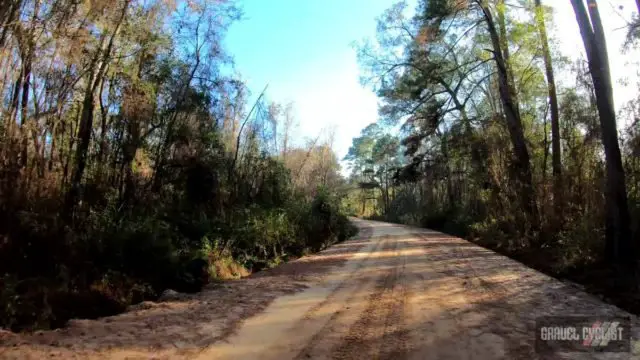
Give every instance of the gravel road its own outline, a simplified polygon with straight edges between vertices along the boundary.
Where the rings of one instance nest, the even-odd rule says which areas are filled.
[[[145,303],[122,315],[91,321],[73,321],[66,329],[18,335],[0,331],[0,358],[94,358],[141,359],[157,358],[214,359],[545,359],[635,359],[631,354],[595,353],[559,353],[543,355],[535,353],[535,319],[540,316],[602,315],[635,317],[588,294],[573,286],[551,278],[512,260],[458,238],[432,231],[378,222],[354,220],[361,229],[359,236],[322,252],[243,279],[208,288],[201,293],[166,303]]]

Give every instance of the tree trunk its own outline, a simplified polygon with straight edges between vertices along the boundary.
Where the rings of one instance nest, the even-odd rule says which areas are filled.
[[[86,164],[87,154],[90,142],[93,121],[94,101],[94,92],[92,91],[93,85],[89,83],[85,92],[82,108],[78,133],[78,143],[76,148],[75,161],[75,167],[71,181],[71,187],[67,195],[65,206],[66,210],[65,214],[70,219],[80,191],[80,187]]]
[[[22,4],[22,1],[18,1],[9,5],[5,3],[3,6],[1,20],[3,21],[2,26],[2,30],[0,33],[0,49],[3,49],[8,34],[10,30],[14,26],[10,26],[14,20],[16,16],[17,12],[20,8]],[[8,6],[9,8],[8,12],[5,12],[6,10],[5,6]]]
[[[65,203],[65,216],[67,220],[71,220],[79,192],[86,164],[87,154],[91,138],[93,123],[93,114],[95,106],[95,93],[106,71],[109,61],[115,38],[126,14],[130,1],[126,1],[123,7],[120,18],[116,24],[105,49],[102,48],[103,39],[93,59],[87,79],[87,85],[84,96],[82,113],[78,135],[78,144],[76,150],[75,161],[76,159],[75,169],[72,176],[71,186],[66,196]]]
[[[61,147],[60,152],[60,158],[62,161],[63,155],[65,158],[63,173],[62,187],[64,187],[67,181],[70,162],[72,155],[74,146],[76,141],[76,137],[75,135],[78,131],[80,121],[81,111],[79,104],[74,117],[73,123],[68,125],[69,131],[68,137],[69,136],[67,152],[65,155]],[[62,136],[66,135],[65,134],[65,130],[67,126],[66,122],[63,122],[63,127]]]
[[[122,193],[121,200],[121,204],[130,204],[133,199],[134,201],[135,189],[134,169],[135,161],[135,156],[140,144],[140,118],[134,115],[129,117],[127,126],[128,138],[123,148],[123,163],[122,165],[124,169],[124,189]]]
[[[595,46],[593,50],[597,51],[602,77],[604,79],[607,92],[607,96],[608,100],[615,111],[612,86],[612,82],[610,72],[610,68],[606,41],[597,3],[597,0],[587,0],[591,21],[593,38],[595,42]]]
[[[539,227],[538,213],[534,195],[534,191],[530,161],[530,156],[527,148],[518,105],[514,95],[513,87],[510,81],[506,62],[504,57],[499,35],[486,1],[480,0],[479,4],[482,9],[492,43],[494,59],[497,67],[499,91],[506,121],[514,151],[515,156],[516,174],[518,178],[519,191],[523,207],[529,219],[532,230],[537,230]]]
[[[550,51],[544,16],[544,10],[540,0],[535,0],[535,7],[536,21],[542,47],[546,75],[548,87],[549,100],[551,116],[552,148],[552,168],[554,180],[553,188],[553,192],[555,216],[556,221],[562,220],[563,210],[563,202],[562,189],[563,187],[562,174],[561,149],[559,119],[559,109],[553,64]]]
[[[53,169],[53,165],[55,157],[56,146],[58,121],[54,120],[52,120],[53,123],[50,131],[51,135],[51,143],[50,152],[48,164],[48,170],[50,173]]]
[[[21,115],[20,136],[22,140],[21,151],[20,166],[25,167],[28,161],[27,157],[28,149],[28,134],[30,131],[28,121],[28,112],[29,90],[31,78],[32,56],[31,58],[32,49],[30,48],[25,51],[23,58],[23,73],[24,75],[21,104]]]
[[[518,104],[516,87],[515,80],[512,67],[510,62],[510,58],[509,41],[507,36],[506,21],[505,10],[505,6],[504,0],[498,0],[497,13],[499,32],[500,44],[503,56],[507,74],[510,91],[515,103]]]
[[[107,129],[107,125],[108,111],[103,101],[102,96],[104,91],[104,87],[105,79],[103,79],[100,86],[99,93],[99,101],[101,121],[100,124],[100,135],[99,148],[96,160],[97,160],[97,163],[102,164],[104,160],[106,149],[107,136],[106,135]],[[98,170],[98,178],[100,178],[104,167],[100,166]],[[112,81],[110,81],[110,90],[111,86]],[[109,94],[112,92],[109,90]]]
[[[589,62],[589,67],[593,82],[596,96],[596,103],[600,118],[601,131],[605,154],[607,179],[605,196],[606,204],[606,258],[616,266],[635,272],[635,262],[634,245],[631,240],[630,217],[628,209],[625,176],[618,140],[615,109],[613,101],[611,79],[609,72],[605,38],[598,11],[596,0],[588,0],[591,19],[590,20],[582,0],[571,0],[583,41]]]
[[[20,72],[14,84],[13,92],[10,103],[11,103],[11,109],[7,128],[7,132],[9,136],[10,141],[13,141],[14,131],[16,127],[16,119],[20,98],[20,91],[22,87],[23,75],[24,67],[21,66]]]
[[[157,192],[161,190],[164,171],[164,164],[166,160],[168,151],[173,137],[174,124],[176,120],[177,116],[177,109],[171,116],[167,124],[165,133],[161,141],[158,146],[158,150],[156,153],[156,160],[154,172],[153,177],[151,182],[152,184],[151,188],[153,192]]]

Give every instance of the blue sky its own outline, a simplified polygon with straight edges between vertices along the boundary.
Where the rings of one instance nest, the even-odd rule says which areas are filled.
[[[237,70],[248,83],[254,95],[262,90],[265,84],[269,83],[268,96],[270,100],[284,103],[290,101],[295,103],[296,118],[300,124],[298,131],[301,137],[315,137],[321,130],[336,127],[336,136],[334,148],[340,157],[345,155],[353,136],[357,136],[361,129],[377,119],[377,99],[369,89],[364,89],[359,82],[359,69],[352,43],[375,35],[375,18],[393,3],[387,0],[245,0],[240,2],[246,17],[231,27],[226,40],[227,49],[234,57]]]
[[[244,12],[244,19],[232,25],[226,39],[227,50],[234,57],[236,70],[248,84],[255,97],[268,82],[268,99],[282,103],[294,101],[296,119],[300,125],[298,131],[299,138],[314,137],[323,130],[334,127],[336,135],[334,149],[340,158],[345,155],[353,137],[358,135],[360,130],[377,119],[377,99],[370,89],[363,88],[358,81],[360,73],[352,43],[375,36],[376,23],[375,18],[392,5],[396,0],[239,0]],[[607,36],[614,80],[633,74],[636,70],[627,64],[638,52],[624,56],[618,55],[625,32],[621,28],[635,6],[634,0],[600,0],[600,7]],[[548,0],[542,2],[554,5],[556,26],[552,31],[560,41],[560,48],[565,55],[575,57],[584,50],[569,0]],[[628,100],[637,89],[632,81],[631,89],[619,85],[614,89],[617,107]],[[625,10],[619,10],[619,5],[625,5]]]

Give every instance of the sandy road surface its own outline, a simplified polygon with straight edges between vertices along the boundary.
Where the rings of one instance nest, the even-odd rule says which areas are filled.
[[[0,358],[183,358],[206,359],[518,359],[541,358],[534,350],[535,317],[546,315],[630,315],[573,287],[539,273],[507,258],[464,241],[437,232],[377,222],[357,221],[362,230],[360,236],[323,252],[244,279],[208,289],[202,293],[175,302],[146,305],[125,314],[95,321],[74,321],[69,328],[28,335],[0,334]],[[630,354],[577,354],[545,356],[554,359],[630,359]]]

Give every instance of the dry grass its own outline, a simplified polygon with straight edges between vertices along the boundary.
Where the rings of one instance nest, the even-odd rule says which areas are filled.
[[[209,270],[211,278],[218,280],[227,280],[243,278],[250,275],[250,271],[233,259],[233,257],[228,254],[219,253],[210,257],[210,266]]]

